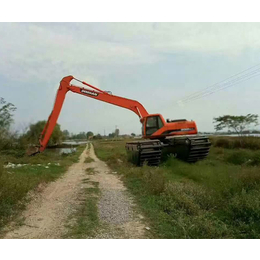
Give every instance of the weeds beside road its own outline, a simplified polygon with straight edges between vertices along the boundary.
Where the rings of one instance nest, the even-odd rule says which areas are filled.
[[[117,176],[111,173],[110,169],[104,162],[99,160],[96,156],[92,145],[89,143],[79,157],[79,161],[73,163],[61,177],[47,185],[37,186],[36,192],[32,192],[30,198],[32,198],[30,203],[26,204],[26,209],[18,214],[14,222],[7,224],[2,230],[0,237],[8,239],[26,238],[24,239],[47,238],[146,238],[145,220],[143,216],[139,215],[131,196]],[[16,205],[11,205],[17,214],[18,213],[16,200]],[[44,172],[40,172],[39,175],[44,175]],[[89,156],[92,160],[86,160]],[[59,164],[62,165],[63,161],[62,159]],[[18,187],[22,185],[17,183]]]
[[[94,143],[98,157],[107,162],[112,169],[121,175],[126,185],[135,196],[136,200],[146,216],[150,221],[151,231],[155,237],[160,238],[260,238],[260,155],[258,151],[242,149],[228,149],[212,146],[208,158],[195,164],[188,164],[172,157],[158,167],[136,167],[126,161],[125,141],[117,142],[108,142],[100,141]]]
[[[85,175],[82,181],[83,188],[77,199],[79,203],[76,209],[68,219],[68,231],[64,234],[63,238],[104,238],[108,239],[115,238],[147,238],[145,222],[144,217],[140,215],[138,210],[133,202],[131,194],[127,191],[122,182],[115,174],[111,173],[110,169],[104,162],[99,160],[96,156],[92,145],[90,145],[86,155],[93,160],[84,160],[85,167],[83,166]]]
[[[95,141],[94,144],[98,157],[106,162],[111,167],[114,174],[119,174],[130,191],[135,197],[137,207],[143,211],[147,224],[151,228],[149,237],[158,238],[260,238],[260,156],[259,151],[251,149],[228,149],[221,147],[211,147],[209,158],[195,164],[188,164],[171,157],[158,167],[136,167],[126,161],[125,141]],[[52,150],[47,151],[34,157],[25,157],[18,151],[2,151],[0,155],[0,229],[16,216],[19,211],[24,208],[28,191],[38,191],[41,185],[54,180],[61,176],[70,165],[78,161],[79,154],[83,151],[84,146],[78,148],[76,153],[68,155],[60,155]],[[98,210],[109,209],[114,206],[117,211],[118,195],[114,194],[114,183],[110,192],[111,203],[107,204],[107,193],[108,183],[113,177],[117,184],[116,175],[105,173],[109,170],[100,163],[100,171],[93,167],[93,153],[91,159],[82,158],[83,164],[89,164],[87,172],[84,168],[84,173],[81,177],[87,182],[98,181],[100,186],[88,187],[85,191],[88,195],[77,213],[76,224],[68,235],[74,237],[94,236],[95,227],[99,225],[97,216]],[[100,237],[132,237],[140,227],[136,224],[136,229],[130,234],[112,234],[113,229]],[[103,192],[100,203],[101,209],[97,208],[97,192],[100,188]],[[24,166],[4,168],[8,163],[28,164]],[[107,214],[101,215],[107,221]],[[128,228],[134,226],[129,224]],[[84,175],[88,175],[88,180]],[[87,183],[83,182],[83,186]]]
[[[45,184],[51,181],[54,181],[64,173],[70,165],[78,161],[78,157],[82,152],[85,146],[79,146],[75,153],[67,155],[61,155],[53,150],[47,150],[42,153],[32,157],[25,156],[23,151],[12,151],[14,150],[1,151],[0,156],[0,230],[8,222],[14,219],[18,212],[25,207],[28,192],[34,190],[39,187],[40,184]],[[21,164],[28,164],[8,168],[4,168],[8,163]]]

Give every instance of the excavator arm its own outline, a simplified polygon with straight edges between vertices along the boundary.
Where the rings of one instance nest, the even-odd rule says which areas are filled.
[[[41,134],[39,139],[40,147],[37,147],[36,150],[30,151],[29,154],[32,155],[44,151],[46,147],[51,136],[58,119],[61,110],[67,93],[69,91],[105,102],[121,107],[128,109],[132,111],[140,117],[141,123],[143,118],[149,115],[145,108],[138,102],[134,100],[129,99],[113,95],[109,93],[91,85],[83,81],[78,80],[72,76],[67,76],[62,79],[59,86],[56,97],[53,109],[43,130]],[[88,89],[76,86],[69,83],[74,79],[89,87]]]
[[[181,119],[165,122],[164,118],[159,114],[149,114],[143,106],[137,101],[113,95],[108,92],[104,91],[85,82],[77,79],[72,76],[66,76],[61,81],[57,93],[53,109],[41,134],[39,140],[40,145],[27,153],[31,155],[44,151],[52,134],[64,102],[67,92],[69,91],[89,97],[98,100],[131,110],[140,117],[140,121],[143,125],[143,137],[151,140],[141,140],[129,142],[126,143],[126,147],[128,158],[137,165],[142,166],[145,162],[149,165],[159,165],[163,154],[167,155],[172,153],[176,157],[187,162],[195,162],[203,159],[208,155],[210,144],[208,137],[197,135],[197,128],[195,122]],[[81,87],[71,84],[71,80],[76,80],[87,86],[88,88]]]

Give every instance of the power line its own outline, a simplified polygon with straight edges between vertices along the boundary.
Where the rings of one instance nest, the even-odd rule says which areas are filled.
[[[214,88],[216,86],[222,83],[223,82],[227,81],[229,79],[234,78],[234,77],[247,71],[252,69],[253,68],[258,67],[260,65],[260,63],[247,69],[233,75],[223,80],[208,87],[206,87],[206,88],[199,91],[193,93],[182,99],[181,100],[183,101],[187,99],[189,99],[189,97],[194,96],[196,94],[201,93],[199,92],[204,92],[208,89]],[[258,70],[260,68],[256,69]]]
[[[219,84],[214,87],[207,89],[209,90],[204,90],[199,93],[195,95],[190,96],[189,98],[184,99],[180,100],[185,102],[191,100],[200,96],[204,96],[205,94],[213,91],[219,89],[223,88],[223,86],[234,83],[238,81],[242,80],[251,76],[259,72],[260,71],[260,67],[259,69],[252,71],[249,72],[249,73],[241,75],[241,76],[234,78],[233,79],[228,81],[223,81],[226,83]]]
[[[244,78],[243,80],[243,78],[236,82],[232,82],[226,86],[222,86],[221,88],[217,89],[214,91],[205,93],[201,96],[195,97],[193,99],[189,99],[189,100],[182,102],[185,103],[191,102],[193,101],[206,96],[213,94],[217,92],[233,86],[240,83],[248,80],[252,78],[260,75],[260,73],[256,74],[251,76],[252,77]]]
[[[196,95],[191,96],[190,98],[186,98],[185,100],[181,100],[185,102],[191,100],[200,96],[204,96],[205,94],[211,92],[209,91],[213,91],[219,89],[228,84],[234,83],[240,80],[242,80],[250,76],[259,72],[260,72],[260,67],[259,69],[252,71],[239,77],[233,79],[222,84],[220,84],[213,88],[203,91],[200,93]]]
[[[207,92],[215,90],[223,87],[223,85],[232,83],[233,82],[237,82],[235,81],[240,80],[252,75],[253,74],[257,73],[260,69],[260,68],[258,68],[252,71],[252,69],[259,66],[260,64],[260,63],[258,64],[240,72],[233,75],[223,80],[208,87],[204,89],[193,93],[182,99],[178,101],[181,102],[185,102],[191,99],[192,99],[196,98],[200,96],[204,96]],[[248,73],[242,74],[247,71],[249,71]],[[235,76],[238,76],[239,74],[240,76],[235,78]],[[243,75],[240,75],[241,74]],[[230,79],[232,80],[229,80]],[[230,81],[227,81],[228,80]]]
[[[201,95],[197,96],[195,96],[189,99],[184,101],[184,103],[195,100],[208,95],[208,94],[212,94],[219,91],[232,86],[247,80],[253,77],[260,75],[260,71],[255,71],[257,72],[251,73],[249,74],[244,77],[241,77],[229,82],[225,83],[226,84],[221,85],[217,88],[210,91],[206,92]]]

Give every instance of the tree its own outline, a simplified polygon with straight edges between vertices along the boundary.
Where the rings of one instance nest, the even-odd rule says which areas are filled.
[[[3,99],[5,98],[0,97],[0,149],[8,148],[12,147],[15,142],[15,139],[17,139],[17,134],[15,133],[11,133],[10,131],[10,127],[13,122],[13,113],[16,109],[16,108],[12,103],[8,103]]]
[[[251,125],[258,125],[258,115],[254,114],[249,114],[245,116],[236,116],[226,115],[215,118],[214,119],[213,123],[217,125],[214,126],[216,131],[222,130],[226,128],[231,129],[233,129],[238,135],[242,136],[245,129]]]
[[[13,113],[16,109],[16,108],[12,103],[8,103],[3,99],[5,98],[0,97],[0,131],[6,130],[8,131],[13,121],[13,116],[12,111]]]
[[[109,133],[108,137],[110,138],[114,138],[115,137],[115,133]]]
[[[46,123],[46,121],[38,121],[37,123],[33,124],[31,124],[28,131],[25,135],[26,139],[31,143],[37,143],[40,135]],[[49,141],[48,144],[50,146],[62,143],[63,135],[59,124],[56,124],[56,125],[51,136]]]
[[[64,140],[65,140],[69,139],[70,135],[69,131],[67,130],[63,130],[62,132]]]
[[[99,134],[95,135],[94,134],[93,139],[102,139],[102,136]]]
[[[94,136],[93,132],[89,131],[87,133],[87,139],[88,139],[92,136]]]
[[[131,133],[131,136],[134,137],[137,135],[135,133]]]
[[[81,139],[79,140],[86,139],[86,134],[83,130],[83,132],[81,132],[78,134],[77,135],[76,139]]]

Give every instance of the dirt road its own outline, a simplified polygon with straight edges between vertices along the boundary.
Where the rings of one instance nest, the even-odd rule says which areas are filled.
[[[117,175],[113,174],[106,164],[98,159],[95,154],[93,146],[89,144],[80,156],[79,162],[72,165],[64,175],[63,177],[50,184],[34,196],[31,202],[23,213],[24,222],[21,226],[10,231],[5,236],[5,238],[61,238],[69,232],[67,223],[73,221],[69,217],[74,214],[74,219],[77,211],[85,194],[86,187],[90,187],[93,182],[98,183],[100,191],[97,208],[99,220],[103,225],[95,230],[95,234],[92,238],[146,238],[144,221],[143,217],[136,212],[134,203],[122,182]],[[87,163],[85,161],[87,157],[92,158],[93,162]],[[92,174],[87,174],[87,168],[92,169]]]

